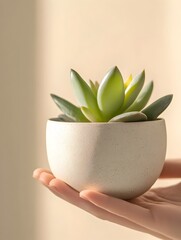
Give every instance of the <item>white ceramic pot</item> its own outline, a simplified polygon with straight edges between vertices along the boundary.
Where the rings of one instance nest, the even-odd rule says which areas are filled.
[[[147,191],[153,184],[159,176],[163,167],[166,153],[166,132],[165,121],[162,119],[152,121],[124,123],[119,122],[115,123],[84,123],[62,122],[52,120],[48,120],[47,124],[46,135],[47,151],[48,159],[51,170],[56,177],[62,180],[78,191],[86,189],[92,189],[117,197],[124,199],[128,199],[136,197]]]

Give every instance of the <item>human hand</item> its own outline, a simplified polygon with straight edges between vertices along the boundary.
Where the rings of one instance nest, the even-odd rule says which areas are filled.
[[[109,221],[138,231],[148,233],[159,238],[166,240],[177,240],[181,239],[181,182],[175,185],[167,187],[151,189],[140,197],[127,201],[109,196],[95,191],[85,190],[80,193],[73,189],[65,183],[55,178],[51,172],[45,169],[39,168],[34,171],[33,177],[38,180],[53,193],[60,198],[82,209],[103,220]],[[181,161],[177,160],[169,160],[171,161],[166,161],[160,178],[181,178]]]

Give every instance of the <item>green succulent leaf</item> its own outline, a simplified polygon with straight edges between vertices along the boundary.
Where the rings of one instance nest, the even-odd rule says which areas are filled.
[[[76,121],[64,114],[59,114],[57,119],[60,121],[65,122],[74,122]]]
[[[73,89],[78,100],[81,106],[87,107],[97,118],[101,118],[101,114],[97,104],[97,100],[94,94],[89,86],[76,71],[71,69],[71,80],[73,87]]]
[[[71,69],[71,82],[73,86],[73,89],[81,108],[62,98],[54,94],[50,94],[53,100],[63,113],[56,118],[52,118],[56,121],[67,122],[133,122],[151,120],[155,120],[168,106],[171,103],[173,96],[172,94],[162,97],[145,108],[144,108],[150,99],[153,89],[153,81],[149,82],[143,89],[145,78],[145,70],[133,78],[131,74],[128,79],[124,82],[121,74],[118,68],[115,66],[107,72],[100,85],[97,81],[94,82],[89,79],[89,86],[76,71]]]
[[[95,82],[95,86],[98,92],[99,84],[96,80]]]
[[[80,109],[81,108],[79,108],[68,101],[56,95],[52,94],[51,95],[51,96],[53,100],[62,112],[68,117],[69,117],[75,121],[80,122],[88,122],[88,120],[82,113]]]
[[[125,91],[125,95],[124,102],[120,110],[120,112],[124,112],[134,101],[136,99],[144,84],[145,78],[145,71],[142,71],[141,73],[134,78],[128,86]]]
[[[89,111],[89,109],[85,107],[81,107],[81,110],[82,112],[85,116],[90,122],[101,122],[104,121],[100,118],[97,118],[91,111],[90,109]]]
[[[63,117],[67,115],[62,114],[62,117],[58,117],[50,118],[50,120],[61,122],[75,122],[73,119],[69,120]]]
[[[153,120],[157,119],[158,116],[168,107],[172,100],[173,96],[172,94],[168,95],[167,95],[160,98],[151,104],[142,111],[142,113],[143,113],[147,116],[148,120]]]
[[[131,82],[133,78],[132,75],[132,73],[124,83],[124,88],[126,89]]]
[[[99,87],[97,95],[97,99],[98,105],[102,112],[104,116],[108,119],[112,118],[121,106],[123,104],[124,98],[124,85],[122,76],[118,68],[116,67],[115,67],[108,71],[108,72],[103,79]]]
[[[147,116],[144,114],[140,112],[136,111],[132,112],[123,113],[112,118],[109,122],[130,122],[145,121],[147,120]]]
[[[142,110],[145,107],[149,100],[151,96],[153,89],[153,81],[152,81],[148,83],[141,91],[136,99],[131,105],[131,106],[127,108],[125,112],[138,111]]]
[[[97,96],[97,88],[95,84],[95,82],[94,84],[92,80],[89,80],[89,84],[92,91],[96,98]]]

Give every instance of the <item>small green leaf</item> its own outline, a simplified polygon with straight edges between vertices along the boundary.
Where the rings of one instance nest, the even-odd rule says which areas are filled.
[[[71,80],[73,87],[73,89],[78,100],[81,106],[87,107],[89,109],[94,113],[94,115],[98,117],[98,118],[101,117],[101,114],[97,104],[97,100],[90,87],[89,86],[75,70],[71,70]]]
[[[100,85],[98,90],[97,97],[98,105],[102,112],[104,116],[108,119],[112,118],[121,106],[123,104],[124,98],[124,85],[121,73],[117,67],[115,67],[108,71],[108,72],[103,79]]]
[[[82,112],[89,121],[94,122],[101,122],[104,121],[100,118],[97,118],[91,111],[90,109],[89,111],[89,109],[85,107],[81,107],[81,110]]]
[[[168,106],[171,102],[173,97],[173,95],[171,94],[160,98],[151,104],[142,111],[142,113],[143,113],[147,116],[148,120],[153,120],[157,119],[157,118]]]
[[[124,81],[124,88],[126,89],[131,82],[133,78],[132,79],[132,74],[131,74],[126,81],[125,83]]]
[[[120,110],[120,113],[125,111],[134,101],[136,99],[144,84],[145,78],[145,71],[142,72],[134,78],[128,86],[125,91],[125,95],[124,102]]]
[[[125,112],[138,111],[142,110],[145,107],[149,100],[151,96],[153,89],[153,81],[152,81],[148,83],[141,91],[136,99],[132,104],[131,106],[127,108]]]
[[[53,100],[59,108],[65,115],[69,117],[75,121],[82,122],[87,122],[88,120],[82,113],[80,109],[81,108],[79,108],[68,101],[56,95],[52,94],[51,95],[51,96]]]
[[[99,84],[96,80],[95,82],[95,86],[98,92]]]
[[[89,80],[89,84],[92,91],[95,96],[96,98],[97,96],[97,88],[95,84],[94,84],[92,80]]]
[[[73,119],[64,114],[59,114],[57,119],[60,121],[65,122],[75,122]]]
[[[136,111],[132,112],[123,113],[112,118],[109,122],[130,122],[145,121],[147,120],[147,116],[144,114],[140,112]]]

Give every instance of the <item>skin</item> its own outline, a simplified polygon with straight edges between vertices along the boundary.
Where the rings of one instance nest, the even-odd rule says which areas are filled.
[[[153,188],[144,194],[137,198],[127,201],[109,196],[96,191],[85,190],[81,192],[77,192],[65,183],[60,180],[55,178],[51,172],[42,168],[38,168],[33,172],[33,177],[39,181],[53,193],[60,198],[78,207],[103,220],[106,220],[138,231],[147,233],[164,240],[177,240],[181,239],[181,182],[171,186],[159,188]],[[181,159],[174,160],[168,160],[166,161],[162,172],[159,178],[177,178],[181,178]]]

